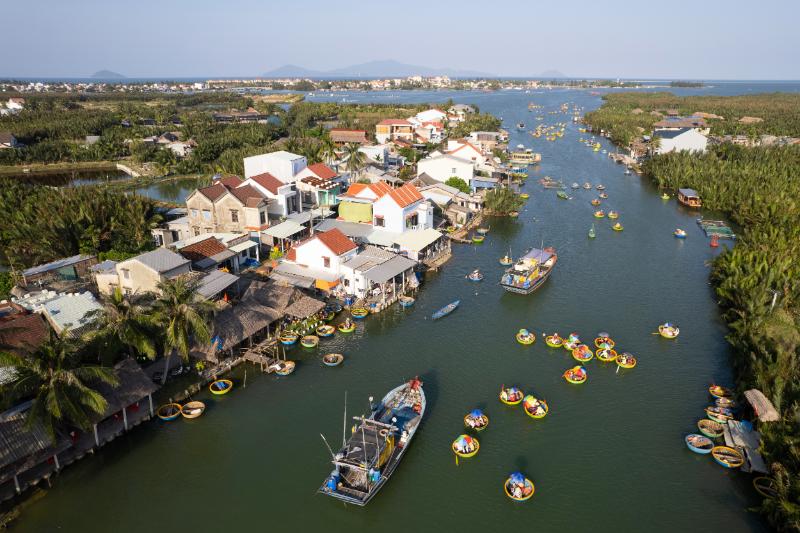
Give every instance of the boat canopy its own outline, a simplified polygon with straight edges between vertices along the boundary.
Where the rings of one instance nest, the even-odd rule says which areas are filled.
[[[521,260],[528,259],[533,259],[539,262],[539,263],[543,263],[552,257],[553,255],[552,253],[544,250],[534,248],[520,258]]]
[[[699,195],[695,190],[688,188],[680,188],[678,191],[680,194],[686,197],[699,197]]]

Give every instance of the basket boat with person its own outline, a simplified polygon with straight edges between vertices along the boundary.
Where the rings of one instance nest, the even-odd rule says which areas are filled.
[[[464,417],[465,427],[479,432],[484,430],[489,424],[489,417],[479,409],[474,409]]]

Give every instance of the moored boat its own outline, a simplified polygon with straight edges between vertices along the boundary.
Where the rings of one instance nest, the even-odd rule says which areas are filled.
[[[408,308],[414,305],[415,301],[416,300],[412,297],[405,295],[401,295],[398,300],[401,306],[405,308]]]
[[[514,472],[506,480],[504,484],[504,491],[507,496],[514,501],[521,502],[528,500],[534,495],[535,487],[531,481],[519,472]]]
[[[590,190],[592,188],[591,183],[587,182],[586,181],[583,185],[583,188],[586,190]]]
[[[594,353],[592,351],[586,344],[581,344],[572,351],[572,355],[575,360],[583,363],[590,361],[594,357]]]
[[[209,390],[212,394],[219,395],[223,395],[228,393],[233,387],[233,382],[228,379],[219,379],[212,382],[209,386]]]
[[[181,415],[185,418],[189,419],[193,419],[198,417],[202,415],[206,407],[204,403],[200,401],[191,401],[181,406]]]
[[[443,317],[453,312],[460,304],[460,300],[456,300],[435,312],[431,318],[435,320]]]
[[[159,407],[156,413],[159,418],[164,421],[172,421],[176,419],[181,416],[181,412],[182,406],[176,403],[169,403]]]
[[[778,495],[774,479],[764,476],[760,476],[753,479],[753,484],[754,488],[758,493],[767,498],[774,498]]]
[[[479,282],[483,280],[485,276],[481,273],[479,269],[475,269],[467,275],[466,276],[467,279],[474,282]]]
[[[357,307],[355,308],[351,308],[350,311],[351,316],[355,319],[362,319],[369,315],[369,310],[365,308],[361,307]]]
[[[452,451],[460,458],[469,458],[473,457],[478,453],[480,446],[478,439],[462,433],[458,438],[454,440],[451,446]]]
[[[342,333],[352,333],[355,329],[355,322],[348,318],[338,325],[337,329]]]
[[[658,331],[659,335],[665,338],[669,339],[673,339],[677,338],[680,333],[680,329],[677,327],[669,323],[665,323],[658,327]]]
[[[279,335],[278,339],[281,343],[281,344],[289,346],[290,345],[294,345],[299,339],[299,335],[293,332],[284,332]]]
[[[603,218],[605,217],[605,213],[602,209],[594,212],[594,217],[597,218]]]
[[[546,401],[542,399],[539,399],[531,395],[526,395],[523,401],[523,408],[527,415],[535,419],[542,419],[549,413],[549,407]]]
[[[552,247],[541,250],[535,248],[517,260],[513,266],[506,270],[501,279],[500,283],[506,291],[527,295],[538,289],[549,277],[557,262],[557,255]]]
[[[580,186],[577,182],[573,182],[571,186],[572,189],[579,189],[580,187]]]
[[[479,432],[484,430],[489,424],[489,418],[479,409],[474,409],[464,417],[464,421],[465,427]]]
[[[726,468],[740,468],[744,463],[744,456],[737,450],[727,446],[714,446],[711,451],[711,455],[717,463]]]
[[[315,335],[306,335],[301,338],[300,343],[304,348],[314,348],[318,345],[319,341],[319,337]]]
[[[685,442],[687,446],[692,452],[705,455],[711,453],[714,444],[712,440],[706,436],[695,434],[690,434],[685,437]]]
[[[731,389],[718,385],[711,385],[708,390],[710,394],[716,398],[729,398],[733,396],[733,392]]]
[[[480,244],[484,242],[486,236],[477,234],[472,236],[472,239],[471,239],[474,244]]]
[[[504,266],[508,266],[512,265],[514,261],[510,255],[511,254],[507,255],[506,255],[499,260],[499,263]]]
[[[556,194],[558,198],[566,200],[570,198],[569,197],[565,191],[559,190]]]
[[[553,334],[545,337],[545,342],[548,347],[555,348],[559,348],[563,346],[564,340],[557,332]]]
[[[715,406],[709,406],[704,409],[708,418],[719,423],[724,424],[733,419],[734,415],[732,411],[726,408],[719,407]]]
[[[590,203],[594,206],[598,206],[601,204],[601,200],[596,198],[597,199],[592,199]]]
[[[526,345],[530,345],[536,342],[536,335],[524,328],[519,330],[516,334],[516,340],[521,344]]]
[[[715,398],[715,406],[722,407],[730,409],[736,409],[737,405],[736,401],[731,398],[725,397],[720,398]]]
[[[598,195],[600,199],[606,199],[608,198],[608,194],[604,192],[603,192]]]
[[[501,402],[507,405],[515,406],[522,402],[524,395],[522,391],[518,388],[514,386],[507,388],[502,388],[500,393],[499,398]]]
[[[581,366],[576,366],[564,372],[563,376],[568,383],[575,384],[581,384],[585,382],[588,378],[588,374],[585,369]]]
[[[663,193],[661,196],[661,199],[666,201],[670,199],[670,197],[667,193]]]
[[[280,376],[287,376],[293,373],[296,367],[295,361],[289,360],[279,360],[278,362],[273,364],[270,368],[275,373]]]
[[[523,192],[524,193],[520,193],[520,198],[524,200],[530,199],[529,198],[529,193]]]
[[[713,438],[718,438],[723,436],[724,432],[724,426],[718,422],[708,419],[702,419],[697,422],[698,428],[702,434],[708,437]]]
[[[615,348],[615,342],[606,332],[600,332],[594,340],[595,348]]]
[[[316,332],[317,336],[321,337],[321,338],[333,336],[336,330],[336,328],[330,325],[325,324],[320,326],[316,328]]]
[[[330,353],[323,356],[322,360],[324,365],[331,367],[340,365],[343,362],[344,358],[343,354],[339,353]]]
[[[334,468],[317,492],[360,506],[365,506],[385,484],[394,472],[413,438],[425,414],[426,400],[421,381],[415,378],[390,391],[373,409],[369,417],[355,417],[358,423],[344,447],[335,454],[332,461]]]
[[[620,368],[629,369],[634,368],[637,364],[637,359],[630,353],[625,352],[618,355],[616,359],[616,363]]]
[[[619,218],[619,214],[617,211],[611,210],[613,211],[609,211],[608,215],[607,215],[609,219],[617,219]]]

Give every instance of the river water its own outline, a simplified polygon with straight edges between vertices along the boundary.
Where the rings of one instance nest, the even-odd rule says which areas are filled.
[[[529,93],[383,93],[383,99],[472,102],[503,119],[512,134],[511,146],[521,143],[544,155],[523,189],[532,195],[518,220],[490,219],[491,231],[483,246],[456,245],[453,258],[440,273],[427,276],[416,305],[408,310],[395,308],[359,323],[357,333],[323,341],[320,351],[291,350],[289,355],[300,363],[290,378],[263,377],[249,366],[244,389],[243,368],[236,369],[236,389],[225,397],[203,397],[209,408],[199,420],[149,424],[112,443],[96,455],[63,471],[45,498],[26,509],[15,530],[22,532],[61,531],[138,532],[146,528],[167,531],[409,531],[486,531],[536,528],[541,531],[693,531],[707,527],[728,533],[767,530],[759,516],[745,509],[758,503],[747,474],[726,470],[686,449],[683,438],[703,415],[709,382],[731,384],[729,352],[708,276],[707,262],[716,254],[695,223],[698,214],[661,200],[651,184],[577,141],[582,136],[570,122],[562,139],[551,143],[512,128],[520,120],[533,129],[538,123],[526,108],[530,100],[545,106],[544,124],[569,120],[569,116],[545,114],[567,101],[591,110],[602,102],[585,91],[552,91]],[[341,439],[344,393],[348,391],[348,417],[367,411],[369,396],[378,397],[415,374],[423,378],[429,406],[423,423],[394,477],[366,508],[355,508],[314,493],[331,469],[320,432],[335,446]],[[562,371],[576,364],[565,350],[551,350],[540,340],[533,346],[518,345],[513,336],[522,327],[538,331],[578,332],[587,340],[603,329],[640,360],[636,369],[616,372],[614,366],[590,361],[588,383],[572,387],[561,378]],[[541,243],[556,247],[560,260],[550,280],[533,296],[505,293],[497,284],[502,270],[497,261],[510,248],[514,256]],[[602,207],[620,211],[624,232],[613,232],[607,219],[595,220],[589,201],[597,191],[573,191],[574,200],[563,201],[536,183],[545,174],[562,180],[605,184],[609,197]],[[478,406],[491,417],[490,428],[479,434],[481,453],[457,466],[448,446],[463,431],[463,415]],[[514,384],[549,401],[550,415],[537,422],[497,400],[502,384]],[[504,478],[519,469],[535,482],[536,495],[524,505],[510,502],[501,491]],[[665,320],[681,326],[681,338],[671,342],[651,334]],[[324,368],[317,356],[328,351],[344,352],[347,361],[339,368]],[[463,303],[450,317],[434,322],[429,317],[435,310],[457,298]],[[477,266],[487,275],[481,284],[468,283],[463,276]],[[672,238],[676,227],[688,230],[685,242]],[[596,223],[597,239],[586,239],[590,224]]]

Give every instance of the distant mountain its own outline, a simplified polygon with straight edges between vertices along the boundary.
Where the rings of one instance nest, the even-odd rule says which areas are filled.
[[[561,72],[557,70],[548,70],[541,73],[539,77],[546,78],[566,78],[567,76]]]
[[[417,75],[427,77],[441,75],[452,77],[490,77],[494,76],[488,73],[475,71],[446,68],[435,68],[406,64],[393,60],[383,60],[381,61],[373,61],[327,71],[318,71],[306,69],[295,65],[286,65],[274,70],[264,73],[263,77],[271,78],[282,77],[333,78],[370,78],[405,77]]]
[[[124,79],[127,77],[122,74],[108,70],[101,70],[92,74],[91,78],[102,79]]]

